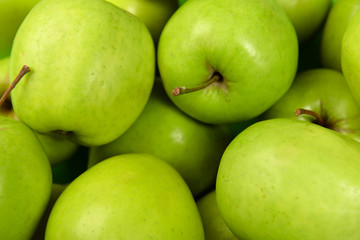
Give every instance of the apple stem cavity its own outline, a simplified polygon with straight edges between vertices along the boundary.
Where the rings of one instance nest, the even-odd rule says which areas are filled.
[[[17,84],[22,78],[24,76],[29,72],[30,72],[30,68],[26,65],[24,65],[21,69],[19,73],[16,77],[15,79],[8,88],[5,92],[0,99],[0,106],[2,105],[10,94],[10,92],[14,89]]]
[[[217,72],[213,72],[215,73],[205,82],[199,86],[197,87],[192,88],[182,87],[177,87],[173,90],[172,91],[172,95],[174,96],[178,96],[184,94],[193,92],[201,90],[209,86],[215,82],[224,80],[221,74]]]
[[[321,116],[315,112],[310,110],[299,108],[295,111],[296,116],[299,116],[305,114],[313,116],[317,119],[317,123],[318,125],[323,126],[323,120]]]

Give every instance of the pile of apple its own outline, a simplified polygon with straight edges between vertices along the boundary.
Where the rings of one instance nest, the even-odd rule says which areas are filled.
[[[360,11],[360,0],[187,0],[31,0],[0,1],[0,22],[5,24],[0,39],[0,239],[9,240],[81,240],[105,239],[224,240],[360,240]]]

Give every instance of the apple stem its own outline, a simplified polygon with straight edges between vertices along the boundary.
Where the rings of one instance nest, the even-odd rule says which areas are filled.
[[[0,106],[4,103],[6,99],[10,94],[10,92],[14,89],[17,84],[21,79],[24,76],[29,72],[30,72],[30,68],[26,65],[24,65],[21,69],[18,75],[17,75],[15,79],[8,88],[5,92],[0,99]]]
[[[216,72],[215,72],[210,79],[205,82],[201,85],[197,87],[191,88],[181,87],[177,87],[173,90],[172,91],[173,96],[177,96],[182,94],[189,93],[196,91],[201,90],[207,87],[213,83],[217,81],[222,80],[222,75]]]
[[[317,124],[321,126],[323,126],[323,120],[321,116],[315,112],[310,110],[299,108],[295,111],[296,116],[301,116],[299,115],[305,114],[313,116],[317,119]]]

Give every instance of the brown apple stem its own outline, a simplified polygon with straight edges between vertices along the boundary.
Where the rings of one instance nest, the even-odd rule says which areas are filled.
[[[10,92],[14,89],[17,84],[21,79],[26,74],[30,71],[30,68],[26,65],[24,65],[21,69],[18,75],[17,75],[15,79],[8,88],[2,96],[0,100],[0,106],[4,103],[6,99],[10,94]]]
[[[299,108],[300,109],[296,109],[295,113],[297,117],[298,116],[305,114],[313,116],[317,119],[317,124],[321,126],[323,126],[323,120],[321,116],[315,112],[310,110]]]
[[[218,73],[215,72],[210,79],[205,82],[204,83],[197,87],[192,88],[182,87],[177,87],[173,90],[172,91],[173,96],[178,96],[186,93],[190,93],[196,91],[201,90],[207,87],[213,83],[222,79],[222,76]]]

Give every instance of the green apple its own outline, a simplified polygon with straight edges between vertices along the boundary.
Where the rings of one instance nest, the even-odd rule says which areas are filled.
[[[321,44],[321,60],[324,67],[331,68],[342,72],[341,63],[341,46],[343,37],[347,27],[355,14],[359,10],[360,6],[360,0],[339,0],[331,9],[325,23],[323,33]]]
[[[215,184],[216,174],[221,157],[226,147],[230,141],[230,130],[224,126],[214,126],[202,123],[188,116],[181,111],[161,92],[155,90],[151,96],[144,110],[136,121],[124,134],[114,141],[108,144],[90,149],[89,166],[90,167],[103,160],[116,155],[127,153],[149,153],[162,159],[174,167],[181,174],[196,197]]]
[[[50,165],[42,146],[33,131],[24,124],[11,118],[0,116],[0,210],[1,214],[0,225],[0,239],[15,240],[29,240],[34,233],[49,200],[51,191],[52,178]]]
[[[56,165],[70,158],[75,152],[78,146],[79,145],[67,139],[62,138],[59,136],[48,135],[44,134],[34,131],[37,136],[42,144],[47,155],[49,161],[52,166]],[[6,58],[0,59],[0,99],[9,87],[9,85],[10,56]],[[4,103],[0,105],[0,115],[12,118],[18,120],[18,119],[13,109],[11,99],[9,94],[6,98]]]
[[[45,236],[45,232],[48,219],[48,218],[55,203],[61,194],[65,189],[68,186],[66,185],[53,183],[52,185],[50,199],[48,203],[45,211],[43,215],[42,216],[40,223],[38,225],[35,233],[31,239],[32,240],[44,240]]]
[[[10,57],[6,57],[1,59],[0,60],[0,98],[1,98],[8,88],[10,84],[9,83],[9,69]],[[11,101],[10,95],[8,95],[5,100],[0,106],[0,115],[4,116],[13,117],[15,116],[12,106]]]
[[[295,28],[300,44],[305,42],[319,29],[326,18],[329,10],[331,7],[332,0],[275,0],[281,7],[285,12],[291,21]]]
[[[147,28],[138,18],[128,12],[102,0],[89,1],[85,0],[43,0],[36,5],[27,16],[20,27],[15,38],[10,60],[10,79],[14,79],[23,65],[27,65],[31,71],[25,75],[11,93],[13,106],[16,114],[19,119],[38,132],[64,135],[77,143],[88,146],[101,145],[110,142],[120,136],[135,120],[143,109],[150,95],[155,75],[155,53],[153,41]]]
[[[360,106],[353,97],[342,73],[332,69],[319,68],[304,71],[298,74],[288,92],[276,103],[267,111],[262,115],[262,119],[279,118],[286,118],[297,119],[316,123],[350,137],[359,142],[360,142]],[[295,111],[298,109],[305,109],[312,112],[308,114],[303,114],[296,116]]]
[[[195,201],[189,189],[183,179],[174,168],[160,159],[148,154],[125,154],[112,157],[101,162],[89,169],[69,184],[56,202],[50,214],[45,235],[45,240],[112,239],[132,240],[136,239],[179,240],[204,240],[204,232],[199,212]]]
[[[13,40],[18,29],[20,25],[28,13],[32,8],[35,5],[40,1],[38,0],[2,0],[0,3],[0,20],[1,24],[0,39],[0,58],[3,58],[9,56],[12,48]]]
[[[177,0],[106,0],[117,6],[129,11],[136,16],[146,25],[150,32],[154,41],[156,46],[162,30],[166,23],[173,13],[177,10],[178,6]]]
[[[158,48],[158,65],[166,92],[174,103],[183,111],[194,118],[205,123],[217,124],[241,122],[255,117],[265,111],[281,97],[289,88],[296,74],[298,55],[298,45],[296,33],[290,21],[284,12],[274,0],[256,0],[252,1],[244,0],[191,0],[182,5],[170,18],[161,35]]]
[[[79,145],[67,139],[64,139],[60,137],[51,135],[47,135],[35,132],[40,141],[44,148],[44,150],[48,158],[51,165],[52,166],[58,165],[59,164],[70,159],[75,153],[79,146]]]
[[[208,193],[201,198],[197,201],[197,205],[201,216],[204,228],[205,236],[205,240],[239,240],[231,231],[220,215],[216,200],[216,193],[214,189]]]
[[[284,118],[278,118],[258,122],[252,125],[239,134],[228,146],[221,160],[218,173],[216,187],[216,197],[220,213],[226,223],[234,234],[240,239],[293,240],[337,240],[341,239],[352,240],[360,240],[360,231],[359,227],[360,217],[360,144],[352,139],[333,131],[312,123]]]
[[[360,12],[358,11],[350,22],[344,34],[342,42],[341,53],[341,64],[343,73],[353,95],[356,100],[360,105],[360,60],[359,62],[360,54],[360,45],[358,39],[360,32]]]

